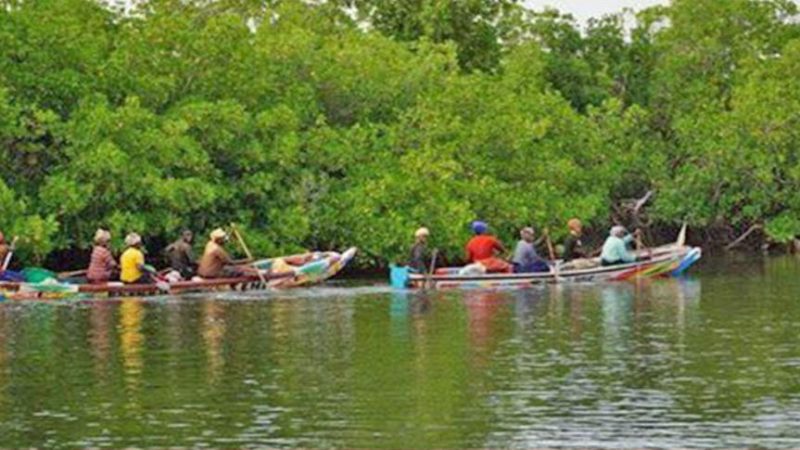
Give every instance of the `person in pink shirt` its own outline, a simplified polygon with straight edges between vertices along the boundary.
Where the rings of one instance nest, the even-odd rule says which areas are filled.
[[[109,248],[111,237],[110,231],[102,229],[98,229],[94,238],[94,245],[87,274],[87,280],[91,283],[104,283],[113,279],[118,266]]]

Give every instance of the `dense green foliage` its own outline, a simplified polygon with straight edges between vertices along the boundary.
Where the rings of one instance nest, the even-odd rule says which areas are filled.
[[[240,223],[259,255],[305,248],[359,245],[367,263],[400,257],[417,225],[431,227],[436,245],[457,255],[471,219],[486,217],[507,240],[524,223],[561,230],[566,219],[575,215],[596,226],[606,226],[614,203],[655,191],[650,217],[663,226],[683,222],[732,234],[757,223],[777,242],[800,234],[800,53],[800,30],[795,3],[781,0],[675,0],[670,6],[592,20],[584,31],[570,17],[551,10],[536,14],[509,0],[420,0],[408,2],[342,0],[310,5],[298,0],[151,0],[126,13],[91,0],[0,0],[0,229],[23,235],[22,257],[39,260],[54,250],[87,247],[96,226],[109,226],[118,242],[129,229],[164,240],[186,225],[200,232],[233,221]]]

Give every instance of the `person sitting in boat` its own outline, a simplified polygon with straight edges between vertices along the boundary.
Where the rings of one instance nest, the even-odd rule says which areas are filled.
[[[127,284],[149,284],[153,282],[149,273],[151,270],[145,264],[145,257],[142,248],[142,239],[140,235],[136,233],[131,233],[126,236],[125,241],[126,248],[120,258],[120,266],[121,270],[120,277],[120,281]]]
[[[531,227],[525,227],[520,232],[521,239],[517,244],[512,261],[514,273],[526,273],[549,272],[549,267],[546,261],[538,255],[534,244],[535,230]]]
[[[569,235],[564,242],[564,249],[562,257],[565,263],[577,259],[587,258],[587,254],[583,246],[582,239],[582,224],[580,220],[575,218],[569,220],[567,224],[569,231]]]
[[[430,257],[427,246],[427,241],[430,234],[428,228],[422,227],[415,231],[415,243],[412,247],[410,253],[410,259],[408,265],[411,269],[419,273],[428,273],[428,264],[430,260]]]
[[[512,265],[497,256],[506,251],[503,245],[495,236],[488,234],[489,226],[484,222],[480,221],[476,221],[471,224],[472,231],[476,235],[466,244],[467,263],[479,263],[490,273],[496,273],[511,272]]]
[[[192,246],[193,238],[193,232],[187,229],[182,231],[180,238],[165,248],[165,253],[171,269],[179,274],[184,279],[190,279],[194,274],[196,264],[194,258]]]
[[[219,227],[211,232],[209,241],[206,245],[204,251],[199,263],[197,272],[200,277],[205,278],[217,278],[234,277],[242,275],[242,271],[234,265],[234,261],[225,250],[224,246],[228,238],[227,233]]]
[[[106,283],[113,279],[118,266],[109,248],[111,237],[110,232],[101,228],[96,231],[94,238],[94,246],[91,254],[90,263],[86,275],[88,283]]]
[[[637,258],[636,254],[629,250],[628,246],[634,239],[634,235],[629,234],[626,228],[619,225],[617,225],[611,228],[609,237],[606,240],[602,248],[601,257],[601,265],[608,266],[636,262]],[[641,232],[636,230],[637,235]]]

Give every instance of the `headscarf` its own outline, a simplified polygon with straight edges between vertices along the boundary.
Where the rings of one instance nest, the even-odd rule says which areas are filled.
[[[611,228],[610,233],[613,236],[619,237],[623,237],[627,233],[627,229],[623,226],[619,225],[616,225]]]
[[[142,239],[140,235],[136,233],[131,233],[126,236],[125,241],[126,246],[131,247],[138,245],[142,243]]]
[[[489,228],[488,224],[482,221],[473,221],[471,225],[471,228],[474,233],[478,235],[483,234],[487,232]]]
[[[94,237],[94,243],[97,245],[102,245],[107,243],[111,240],[111,236],[110,232],[104,229],[100,228],[96,230]]]

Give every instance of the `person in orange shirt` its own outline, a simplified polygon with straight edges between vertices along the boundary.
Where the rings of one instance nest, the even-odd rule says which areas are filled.
[[[487,272],[499,273],[510,272],[513,266],[498,256],[506,251],[502,243],[494,236],[488,233],[490,227],[485,222],[479,221],[474,221],[471,225],[472,230],[475,235],[466,245],[466,253],[468,263],[479,263],[485,267]]]

